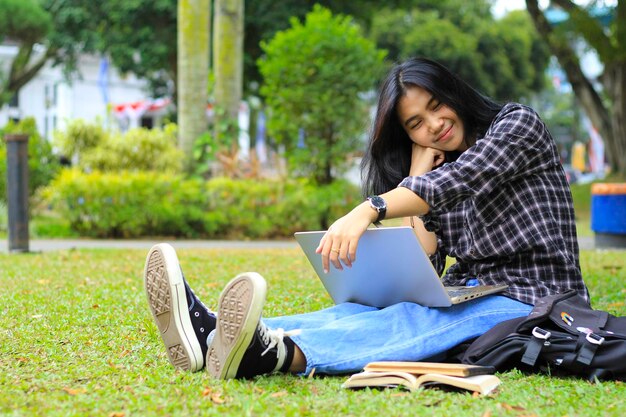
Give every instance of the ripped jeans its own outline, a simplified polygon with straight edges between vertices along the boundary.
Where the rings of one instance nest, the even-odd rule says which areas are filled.
[[[353,303],[344,303],[319,311],[297,315],[263,319],[264,323],[272,329],[282,328],[286,331],[300,330],[290,336],[306,357],[307,364],[305,374],[310,373],[314,368],[317,373],[338,374],[360,371],[367,363],[374,361],[420,361],[440,355],[458,344],[481,335],[501,321],[528,315],[533,306],[499,295],[491,295],[448,307],[425,307],[409,302],[396,304],[382,309]]]

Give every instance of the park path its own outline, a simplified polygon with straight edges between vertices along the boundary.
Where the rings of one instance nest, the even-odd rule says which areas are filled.
[[[98,239],[31,239],[29,242],[29,248],[31,252],[45,252],[58,250],[79,249],[87,248],[90,249],[142,249],[149,250],[154,244],[164,242],[168,243],[179,249],[199,248],[208,249],[258,249],[281,248],[293,248],[298,246],[294,239],[287,240],[255,241],[215,240],[169,240],[165,239],[147,240]],[[4,253],[8,251],[8,242],[5,238],[0,241],[0,253]]]
[[[149,250],[151,246],[157,243],[165,242],[169,243],[178,249],[189,249],[193,248],[202,249],[262,249],[285,248],[293,248],[298,247],[294,239],[282,240],[245,241],[231,240],[136,240],[104,239],[100,240],[94,239],[31,239],[29,243],[30,252],[45,252],[49,251],[87,248],[92,249],[140,249]],[[579,241],[580,249],[585,250],[595,249],[594,237],[579,237]],[[0,241],[0,253],[6,253],[8,250],[8,242],[5,238]]]

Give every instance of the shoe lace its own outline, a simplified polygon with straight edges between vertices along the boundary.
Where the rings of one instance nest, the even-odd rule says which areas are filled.
[[[275,330],[268,328],[264,323],[260,322],[258,328],[259,334],[263,342],[267,347],[261,354],[262,357],[267,353],[273,348],[277,347],[277,357],[280,357],[281,349],[284,351],[284,347],[283,338],[285,333],[283,329],[279,328]]]
[[[283,339],[285,335],[284,329],[280,328],[274,330],[269,328],[261,321],[258,326],[259,336],[261,337],[262,341],[267,347],[261,354],[261,357],[268,353],[271,349],[276,348],[277,363],[274,369],[274,372],[281,369],[287,357],[286,347]]]

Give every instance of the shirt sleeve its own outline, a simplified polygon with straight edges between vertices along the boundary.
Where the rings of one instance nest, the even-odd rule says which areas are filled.
[[[435,221],[437,214],[451,211],[457,204],[470,197],[481,194],[488,194],[503,183],[544,170],[559,163],[555,145],[543,122],[531,108],[515,103],[504,105],[501,112],[495,118],[485,135],[466,151],[462,153],[456,161],[445,164],[437,169],[422,175],[406,177],[399,185],[413,191],[428,203],[431,209],[428,215]],[[431,219],[425,218],[425,224]]]

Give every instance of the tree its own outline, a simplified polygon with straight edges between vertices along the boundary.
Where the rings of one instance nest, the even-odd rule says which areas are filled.
[[[552,26],[546,17],[546,11],[541,9],[536,0],[526,0],[527,8],[537,30],[545,41],[565,72],[578,101],[606,143],[608,160],[613,170],[626,175],[626,1],[618,0],[616,7],[612,10],[613,18],[609,26],[603,27],[601,22],[592,15],[592,7],[585,8],[567,0],[554,0],[553,3],[569,13],[569,21],[557,27]],[[577,53],[576,43],[582,42],[594,50],[604,67],[598,86],[583,73],[580,58]]]
[[[20,56],[30,55],[30,64],[24,68],[30,71],[19,79],[27,83],[45,63],[62,64],[69,75],[75,70],[75,58],[79,52],[101,53],[110,57],[113,63],[122,73],[131,72],[149,81],[151,94],[156,97],[167,95],[176,95],[177,73],[177,40],[172,34],[176,32],[177,0],[103,0],[95,2],[91,0],[3,0],[0,4],[0,38],[7,33],[8,20],[24,28],[20,32],[31,34],[42,33],[25,23],[35,20],[39,14],[36,9],[44,11],[50,24],[37,40],[24,45]],[[346,2],[339,2],[332,0],[247,0],[245,4],[244,23],[244,88],[255,91],[261,81],[256,64],[262,53],[260,42],[271,38],[277,31],[286,29],[292,16],[303,18],[317,2],[337,13],[350,14],[367,32],[372,24],[372,19],[380,13],[380,2],[375,0],[362,0]],[[485,1],[389,0],[384,5],[390,9],[405,9],[418,5],[447,14],[456,10],[456,23],[489,15],[489,6]],[[21,13],[5,11],[8,4],[13,4],[25,10]],[[36,44],[45,51],[36,55],[31,48]],[[8,94],[9,99],[16,90],[12,88]]]
[[[312,9],[316,3],[336,13],[352,16],[356,22],[367,32],[370,27],[372,18],[379,13],[381,6],[380,0],[355,0],[347,1],[325,0],[246,0],[245,10],[244,69],[245,88],[255,92],[262,79],[257,66],[257,60],[262,57],[263,53],[261,46],[261,41],[268,41],[279,31],[289,28],[291,18],[303,19]],[[398,8],[406,8],[415,3],[417,0],[386,0],[383,5],[389,9]],[[474,2],[466,2],[470,5]]]
[[[17,44],[19,51],[7,68],[0,68],[0,105],[6,103],[18,90],[32,79],[46,64],[61,65],[68,77],[76,73],[76,59],[81,52],[108,54],[121,72],[131,72],[149,81],[154,95],[159,96],[175,93],[174,86],[177,80],[176,37],[172,36],[176,29],[176,0],[105,0],[97,2],[90,0],[1,0],[0,5],[0,41],[7,40]]]
[[[0,4],[0,41],[7,39],[16,43],[19,49],[17,55],[12,60],[8,74],[0,72],[0,105],[4,103],[22,87],[32,80],[46,64],[61,65],[67,77],[75,73],[78,55],[83,52],[97,52],[101,46],[98,27],[101,23],[99,8],[100,3],[94,3],[88,0],[3,0]]]
[[[424,56],[440,61],[481,91],[500,100],[519,100],[542,88],[544,79],[543,75],[550,55],[533,28],[530,20],[524,12],[513,12],[497,22],[490,13],[490,4],[485,1],[468,2],[457,0],[416,0],[410,9],[382,9],[373,17],[371,35],[379,46],[387,49],[392,60],[403,60],[412,56]]]
[[[98,48],[100,52],[109,56],[117,69],[123,73],[130,72],[148,81],[151,93],[154,97],[175,96],[178,77],[177,44],[177,36],[172,35],[177,32],[177,20],[178,4],[177,0],[102,0],[98,2],[91,0],[76,0],[81,2],[83,7],[91,10],[94,21],[94,26],[99,39]]]
[[[185,170],[191,173],[193,166],[193,148],[194,142],[207,128],[205,111],[207,102],[207,89],[209,58],[209,44],[210,0],[178,0],[178,105],[179,145],[185,155]]]
[[[214,55],[213,63],[215,79],[215,88],[214,92],[215,110],[214,136],[217,141],[231,143],[231,156],[236,155],[237,145],[238,127],[237,122],[239,106],[242,98],[243,80],[244,0],[215,0]]]
[[[35,0],[5,0],[0,3],[0,42],[9,39],[18,43],[18,52],[16,56],[7,68],[0,69],[0,107],[8,102],[17,91],[32,79],[54,53],[54,50],[49,49],[32,61],[34,45],[41,40],[50,32],[52,25],[52,19],[49,13]]]
[[[331,14],[330,10],[317,6],[306,16],[304,24],[294,18],[289,29],[277,33],[271,41],[261,44],[266,56],[259,61],[259,68],[264,80],[261,90],[269,108],[268,133],[285,146],[286,154],[292,174],[312,177],[320,184],[328,184],[347,167],[346,163],[350,154],[360,147],[360,137],[368,121],[368,103],[359,95],[373,88],[375,82],[381,74],[384,52],[377,49],[374,43],[363,36],[359,28],[350,17]]]

